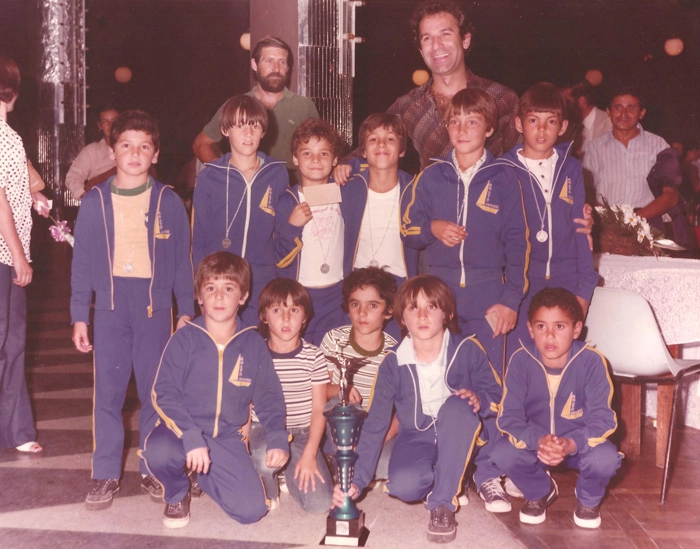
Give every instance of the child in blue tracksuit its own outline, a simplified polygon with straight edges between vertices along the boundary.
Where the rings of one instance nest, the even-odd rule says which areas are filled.
[[[413,177],[399,169],[399,159],[405,155],[407,136],[406,129],[399,117],[385,113],[375,113],[363,120],[358,133],[359,151],[364,159],[359,165],[360,170],[341,189],[342,196],[341,209],[345,222],[345,239],[344,272],[346,277],[354,268],[379,267],[390,273],[394,278],[398,287],[408,278],[418,274],[418,250],[404,245],[401,239],[400,229],[402,205],[406,200]],[[400,331],[393,318],[384,330],[396,339],[400,339]]]
[[[509,355],[518,348],[520,339],[528,340],[527,319],[526,315],[531,297],[545,287],[565,287],[576,295],[585,312],[599,278],[593,267],[592,254],[586,234],[577,232],[575,219],[581,218],[585,200],[585,190],[580,162],[569,155],[571,142],[554,146],[557,140],[566,130],[568,123],[564,118],[566,114],[566,100],[554,85],[540,82],[527,90],[520,100],[519,114],[515,121],[517,130],[523,134],[524,142],[511,150],[497,161],[509,164],[514,168],[521,186],[525,205],[531,251],[528,275],[530,286],[528,294],[523,302],[516,329],[508,336]]]
[[[527,291],[527,273],[529,246],[520,185],[512,171],[496,162],[483,145],[497,126],[498,110],[494,100],[481,90],[464,89],[452,98],[446,119],[448,130],[454,150],[446,157],[438,159],[415,179],[402,220],[402,236],[406,245],[418,249],[425,249],[425,257],[431,273],[443,279],[453,291],[456,297],[459,326],[464,334],[475,334],[486,350],[491,362],[499,372],[503,371],[503,357],[504,335],[515,326],[518,308]]]
[[[579,473],[575,491],[578,502],[574,515],[574,523],[583,528],[597,528],[601,523],[599,506],[609,481],[620,466],[622,456],[607,438],[615,431],[617,424],[615,412],[611,408],[613,387],[605,357],[582,342],[576,341],[582,329],[583,311],[575,295],[564,288],[546,288],[532,298],[528,312],[528,327],[530,336],[512,356],[505,379],[504,393],[498,417],[498,426],[506,436],[499,439],[491,457],[508,475],[524,495],[526,501],[520,512],[520,521],[527,524],[539,524],[545,520],[547,508],[559,494],[556,484],[548,473],[548,468],[560,464],[577,469]]]
[[[86,353],[92,350],[88,334],[91,301],[95,295],[94,332],[94,395],[93,424],[94,446],[92,468],[93,485],[86,499],[86,507],[91,510],[105,509],[111,505],[114,493],[119,490],[124,444],[124,426],[121,414],[133,366],[141,408],[139,414],[140,448],[156,421],[156,414],[151,404],[150,394],[161,353],[172,331],[173,293],[177,301],[180,326],[193,315],[193,284],[188,219],[181,200],[170,188],[150,178],[147,171],[158,159],[159,134],[156,120],[142,111],[126,111],[114,121],[111,131],[111,147],[117,170],[116,175],[85,194],[76,222],[71,279],[71,315],[73,326],[73,342],[78,350]],[[162,498],[162,489],[142,464],[142,489],[155,498]]]
[[[263,486],[252,462],[241,430],[248,421],[251,402],[265,431],[267,444],[266,464],[274,468],[284,465],[289,457],[288,433],[285,429],[285,405],[281,385],[265,342],[254,327],[246,327],[236,313],[249,295],[251,272],[245,260],[227,252],[216,252],[201,261],[196,273],[195,286],[202,315],[173,334],[163,353],[152,392],[152,400],[161,422],[147,437],[141,456],[148,468],[163,486],[166,505],[163,521],[167,528],[181,528],[188,524],[190,516],[190,483],[187,470],[197,473],[197,483],[229,516],[241,523],[254,523],[267,513],[268,507]]]
[[[304,338],[308,342],[318,346],[327,331],[347,323],[342,308],[342,282],[344,275],[344,258],[345,224],[340,204],[332,199],[322,199],[313,206],[308,203],[305,192],[311,194],[319,189],[310,189],[328,184],[331,171],[336,164],[342,143],[337,131],[327,122],[321,119],[308,119],[299,126],[293,136],[291,145],[294,165],[298,167],[300,184],[291,188],[280,198],[277,216],[287,224],[275,233],[279,276],[295,279],[306,288],[312,300],[314,315],[307,325]]]
[[[499,376],[490,365],[483,348],[474,337],[463,339],[454,334],[457,330],[455,302],[449,287],[437,277],[426,275],[411,278],[398,289],[394,304],[397,321],[407,335],[397,349],[388,353],[379,369],[368,414],[364,421],[356,451],[359,457],[355,465],[353,483],[347,495],[356,498],[372,480],[394,407],[400,428],[390,460],[387,487],[389,494],[407,502],[419,501],[426,497],[430,516],[427,535],[429,541],[448,542],[456,537],[455,513],[463,476],[481,429],[481,419],[495,416],[500,390]],[[333,499],[334,506],[342,505],[346,495],[336,486]]]
[[[246,258],[252,270],[252,284],[249,301],[240,315],[248,325],[257,324],[257,298],[263,287],[276,276],[274,232],[276,227],[282,233],[294,230],[286,225],[287,218],[281,218],[276,212],[278,200],[288,187],[288,175],[285,162],[272,158],[257,150],[268,125],[268,113],[263,104],[253,97],[241,95],[230,98],[222,107],[221,120],[221,133],[228,137],[231,152],[216,161],[206,164],[198,177],[193,197],[192,257],[195,269],[204,257],[216,251],[228,251]]]

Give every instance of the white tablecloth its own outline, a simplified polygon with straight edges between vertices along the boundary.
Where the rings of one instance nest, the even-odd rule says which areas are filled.
[[[667,345],[700,342],[700,260],[662,257],[634,257],[606,254],[601,254],[594,257],[596,267],[603,280],[603,286],[634,291],[643,295],[652,306]]]
[[[595,254],[594,261],[596,268],[601,276],[603,286],[634,291],[643,295],[652,306],[665,341],[667,345],[681,344],[681,357],[686,358],[700,358],[700,260],[662,257],[634,257],[606,254]],[[684,423],[700,430],[700,384],[696,375],[683,383],[688,386],[688,397],[685,403]],[[656,402],[656,391],[651,389],[647,391],[647,414],[655,418]]]

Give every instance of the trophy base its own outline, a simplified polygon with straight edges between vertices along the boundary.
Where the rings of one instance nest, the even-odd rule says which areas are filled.
[[[323,545],[346,546],[364,547],[370,531],[364,525],[365,515],[363,511],[358,518],[349,520],[339,520],[327,516],[327,533],[321,544]]]

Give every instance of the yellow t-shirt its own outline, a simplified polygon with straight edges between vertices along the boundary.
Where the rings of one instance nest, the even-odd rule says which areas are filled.
[[[148,233],[147,224],[152,182],[150,178],[145,184],[134,189],[121,189],[111,186],[114,217],[114,251],[113,276],[140,278],[151,278],[151,266],[148,243]]]

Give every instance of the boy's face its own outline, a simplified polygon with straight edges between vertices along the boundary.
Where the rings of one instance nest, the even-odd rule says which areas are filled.
[[[250,124],[251,123],[235,124],[223,133],[228,139],[232,155],[238,155],[248,157],[255,156],[259,147],[260,142],[264,134],[262,127],[259,123]]]
[[[391,311],[387,312],[387,305],[385,300],[380,297],[376,287],[368,285],[359,288],[351,292],[348,298],[348,312],[352,326],[354,331],[364,336],[375,334],[382,331],[386,320],[392,317]]]
[[[235,321],[236,315],[239,307],[243,305],[247,299],[248,293],[243,294],[238,284],[234,281],[222,277],[220,278],[210,278],[206,280],[199,292],[199,303],[207,323],[223,324],[228,322]]]
[[[364,155],[367,160],[370,167],[378,169],[394,169],[398,170],[399,159],[404,156],[405,152],[400,152],[401,146],[399,136],[392,129],[381,126],[366,134]]]
[[[269,329],[271,342],[279,343],[287,343],[295,341],[300,337],[300,333],[306,320],[306,314],[304,308],[293,303],[291,296],[288,296],[286,303],[278,303],[266,308],[263,322],[267,324]]]
[[[448,133],[452,144],[458,157],[470,155],[483,154],[486,139],[494,133],[494,129],[489,127],[483,115],[475,112],[466,113],[462,112],[460,113],[453,113],[449,118],[447,124]]]
[[[403,311],[403,321],[409,333],[413,339],[423,342],[433,341],[438,338],[442,338],[445,328],[446,320],[446,316],[443,310],[429,301],[422,290],[416,297],[416,302],[415,306],[409,304]]]
[[[155,149],[151,136],[145,132],[138,130],[127,130],[122,132],[117,141],[111,149],[111,157],[115,161],[118,171],[129,176],[138,176],[147,174],[151,165],[156,163],[158,158],[158,153]]]
[[[545,159],[551,156],[553,148],[559,136],[563,135],[568,125],[568,121],[562,120],[560,115],[552,112],[530,112],[522,120],[519,116],[515,118],[515,124],[517,131],[523,134],[524,143],[523,154],[526,158],[537,159]]]
[[[528,321],[528,329],[542,358],[544,365],[553,368],[563,368],[566,364],[572,343],[580,334],[582,330],[582,321],[575,322],[561,307],[548,308],[542,307],[536,311],[531,320]]]
[[[312,137],[309,141],[300,145],[293,157],[294,166],[298,166],[301,178],[302,186],[308,186],[319,185],[328,183],[329,177],[333,168],[337,163],[337,158],[330,143],[324,138]]]

